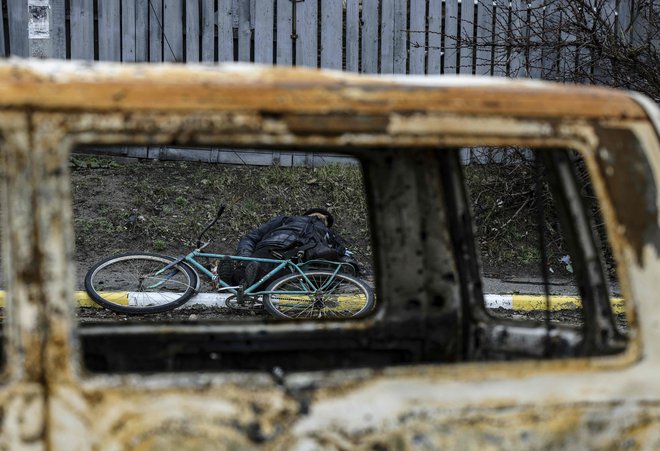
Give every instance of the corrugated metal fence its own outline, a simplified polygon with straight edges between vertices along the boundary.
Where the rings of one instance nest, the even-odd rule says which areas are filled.
[[[209,62],[238,61],[328,68],[365,73],[506,75],[560,80],[589,60],[587,71],[598,70],[569,29],[562,26],[568,10],[559,6],[562,0],[489,0],[469,1],[449,0],[65,0],[0,0],[2,4],[0,26],[0,54],[9,55],[131,62]],[[640,0],[591,0],[599,18],[623,40],[644,39],[642,19],[631,25],[631,19],[644,16],[635,13],[634,7]]]

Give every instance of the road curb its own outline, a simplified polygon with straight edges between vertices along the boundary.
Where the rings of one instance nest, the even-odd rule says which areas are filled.
[[[517,295],[485,294],[485,306],[490,309],[502,308],[506,310],[527,312],[536,311],[546,311],[547,307],[552,311],[576,310],[582,307],[580,298],[573,296],[563,296],[551,295],[548,300],[543,295]],[[201,305],[211,307],[224,307],[228,295],[216,293],[200,293],[189,300],[184,306]],[[74,295],[77,307],[101,308],[83,291],[77,291]],[[615,314],[623,313],[625,310],[624,299],[615,297],[610,299]],[[0,290],[0,307],[5,307],[5,292]]]
[[[508,310],[529,312],[530,311],[545,311],[549,308],[550,311],[576,310],[581,308],[582,304],[580,298],[575,296],[567,296],[551,295],[548,300],[544,295],[510,295],[488,294],[484,296],[486,307],[490,309],[502,308]],[[626,310],[623,298],[613,297],[610,300],[614,313],[622,313]]]

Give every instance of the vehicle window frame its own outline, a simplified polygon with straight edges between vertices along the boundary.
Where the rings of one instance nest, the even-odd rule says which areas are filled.
[[[69,133],[55,138],[60,139],[58,155],[69,154],[72,148],[79,144],[90,144],[103,141],[113,144],[127,144],[127,136],[131,137],[130,142],[136,144],[144,143],[148,138],[143,131],[137,132],[129,127],[125,128],[119,127],[112,133],[102,133],[98,131],[89,132],[85,127],[79,128],[73,127],[73,132],[69,128]],[[585,146],[584,142],[573,138],[564,138],[558,142],[563,146],[574,147],[585,154],[593,153],[595,149]],[[379,313],[361,325],[361,329],[368,328],[382,321],[387,315],[383,313]],[[176,326],[177,332],[183,334],[200,332],[198,326],[187,326]],[[122,332],[137,335],[143,334],[146,330],[143,326],[137,326],[131,329],[121,328]],[[239,326],[247,333],[262,333],[261,326],[252,327],[248,325]],[[221,143],[224,142],[216,138],[204,137],[198,144]],[[470,145],[473,138],[466,136],[463,142],[459,142],[454,138],[453,145]],[[526,145],[525,137],[515,136],[512,140],[518,145]],[[169,144],[180,144],[179,140],[161,139],[158,143]],[[529,141],[528,145],[538,144],[534,137],[527,137]],[[274,327],[283,333],[287,329],[286,325]],[[319,148],[337,150],[331,146],[325,146],[320,143]],[[91,335],[97,335],[101,333],[100,329],[91,331]],[[139,118],[132,122],[134,128],[139,122]],[[621,360],[630,362],[631,358],[626,357]],[[38,113],[46,117],[52,113]],[[498,139],[496,144],[502,144],[502,140]],[[418,148],[429,148],[426,144]],[[211,330],[212,326],[201,329]],[[57,113],[61,115],[67,116],[67,113]],[[113,328],[104,327],[107,331]],[[552,145],[557,146],[557,140]],[[636,350],[640,347],[632,347]],[[482,144],[488,145],[487,141]],[[170,325],[169,330],[173,330]],[[57,120],[55,117],[50,119]],[[193,143],[197,141],[189,141]]]

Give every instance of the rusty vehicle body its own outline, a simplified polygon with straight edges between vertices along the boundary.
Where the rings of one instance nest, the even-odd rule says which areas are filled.
[[[305,70],[246,66],[196,67],[22,62],[0,63],[0,147],[3,182],[3,268],[8,291],[4,328],[5,366],[0,391],[0,448],[7,449],[367,449],[490,449],[607,448],[656,449],[660,448],[660,271],[660,151],[657,107],[640,96],[602,88],[562,86],[543,82],[452,78],[379,78]],[[376,256],[378,309],[371,317],[357,322],[129,325],[84,327],[76,323],[73,306],[72,215],[68,158],[73,147],[85,145],[167,145],[298,148],[352,153],[365,161],[365,177]],[[470,306],[481,296],[478,278],[471,270],[470,234],[461,238],[466,246],[452,246],[459,230],[470,230],[469,216],[459,194],[451,198],[452,209],[438,207],[435,201],[459,186],[454,160],[446,160],[441,149],[502,145],[574,149],[584,158],[598,196],[617,262],[629,328],[625,347],[621,347],[598,295],[585,300],[587,349],[603,350],[548,360],[481,361],[476,332],[497,336],[502,347],[514,346],[515,327],[492,325]],[[129,360],[169,342],[208,344],[210,336],[227,354],[225,371],[168,371],[167,367],[147,366],[145,371],[88,371],[80,358],[85,352],[122,353]],[[283,367],[281,372],[243,370],[233,363],[231,343],[239,343],[265,360],[262,367]],[[308,358],[307,353],[329,355],[324,367],[295,364]],[[579,246],[587,246],[589,231],[576,219]],[[597,287],[599,278],[586,269],[585,284]],[[558,330],[553,338],[570,342],[571,333]],[[413,357],[394,361],[393,352]],[[532,332],[526,345],[540,342]]]

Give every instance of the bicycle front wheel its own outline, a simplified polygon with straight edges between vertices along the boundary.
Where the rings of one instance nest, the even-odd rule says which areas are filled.
[[[308,271],[304,274],[289,274],[274,281],[267,289],[269,293],[264,295],[263,300],[264,306],[268,312],[278,318],[297,319],[328,318],[332,319],[355,318],[363,317],[371,311],[375,302],[375,297],[372,289],[364,281],[346,274],[335,274],[331,271]]]
[[[173,309],[183,304],[194,294],[198,281],[198,275],[187,265],[180,263],[167,268],[175,259],[165,256],[143,253],[145,254],[126,254],[110,257],[94,265],[88,272],[85,278],[85,288],[90,297],[100,305],[114,311],[122,313],[158,313]]]

